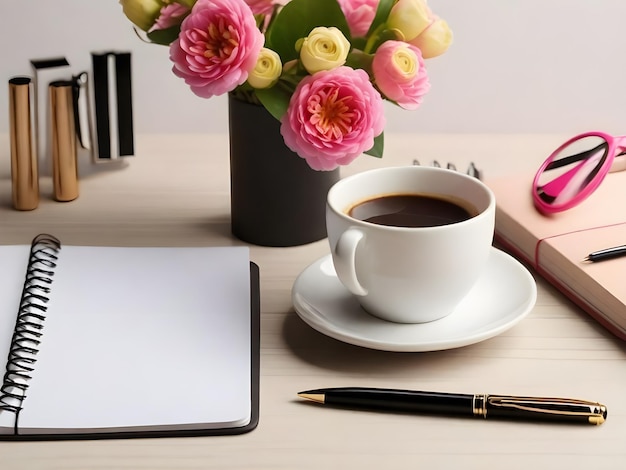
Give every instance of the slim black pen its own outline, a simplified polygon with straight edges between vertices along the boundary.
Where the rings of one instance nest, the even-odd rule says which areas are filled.
[[[601,424],[607,419],[607,408],[600,403],[583,400],[561,398],[527,397],[500,395],[443,393],[407,390],[353,387],[319,389],[300,392],[297,396],[320,403],[347,408],[399,411],[433,414],[442,414],[458,416],[471,416],[487,418],[502,418],[507,419],[557,421],[574,423]]]
[[[604,249],[590,253],[583,261],[595,262],[619,257],[626,256],[626,245],[623,245]]]

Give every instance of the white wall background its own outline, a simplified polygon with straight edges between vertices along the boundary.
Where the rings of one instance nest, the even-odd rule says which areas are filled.
[[[626,134],[626,0],[429,0],[430,7],[449,22],[455,34],[455,43],[444,56],[427,61],[432,89],[419,111],[406,111],[388,105],[388,132],[540,132],[572,132],[594,129]],[[29,59],[66,56],[75,72],[89,69],[91,51],[113,49],[132,51],[135,132],[140,133],[227,132],[227,112],[225,96],[204,100],[192,94],[183,81],[171,74],[167,47],[141,43],[116,0],[2,0],[0,18],[1,78],[5,84],[14,75],[31,75]],[[0,93],[0,132],[8,132],[8,92]]]

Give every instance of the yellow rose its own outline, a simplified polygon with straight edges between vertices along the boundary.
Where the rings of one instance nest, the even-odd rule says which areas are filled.
[[[453,40],[453,34],[446,21],[442,19],[436,19],[428,28],[414,39],[409,42],[421,50],[423,58],[430,58],[438,56],[444,53],[449,47]]]
[[[147,31],[152,27],[159,15],[163,2],[158,0],[119,0],[119,3],[122,5],[123,11],[129,20],[142,30]]]
[[[335,27],[316,27],[310,33],[302,42],[300,50],[300,58],[305,69],[311,74],[323,70],[331,70],[344,64],[351,47],[350,43],[339,29]]]
[[[388,17],[387,24],[388,28],[400,31],[404,36],[404,40],[409,41],[413,39],[423,32],[431,23],[433,19],[433,15],[425,0],[399,0],[392,8]]]
[[[282,66],[280,56],[273,50],[266,48],[262,48],[259,54],[255,68],[249,73],[248,82],[253,88],[261,89],[271,87],[276,83],[282,72]]]

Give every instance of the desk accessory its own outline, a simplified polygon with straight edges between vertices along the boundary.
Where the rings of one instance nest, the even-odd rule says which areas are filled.
[[[90,81],[88,72],[84,71],[72,77],[73,95],[73,105],[75,121],[76,135],[81,148],[86,150],[90,150],[92,145],[91,139],[92,125],[92,109],[90,98]]]
[[[560,422],[576,424],[588,424],[601,425],[607,418],[607,407],[599,403],[576,399],[537,397],[524,397],[503,395],[447,393],[358,387],[346,387],[311,390],[298,393],[300,397],[319,403],[344,407],[450,415],[519,420],[536,420]]]
[[[63,202],[71,201],[77,198],[79,194],[77,154],[77,140],[74,109],[74,85],[72,81],[53,81],[49,87],[50,111],[50,122],[52,138],[52,170],[54,199]]]
[[[543,163],[535,175],[532,185],[532,194],[536,209],[545,214],[552,214],[570,209],[581,203],[597,189],[609,172],[620,171],[626,169],[626,136],[614,137],[602,132],[593,131],[578,135],[568,140],[554,151]]]
[[[626,245],[621,245],[619,246],[602,249],[591,253],[585,257],[583,261],[595,262],[626,256]]]
[[[71,79],[71,72],[68,60],[64,57],[52,57],[50,58],[34,59],[30,61],[34,75],[34,109],[35,133],[36,137],[35,142],[41,174],[50,175],[52,162],[51,147],[49,95],[49,86],[51,82],[59,80],[67,80]]]
[[[41,234],[28,246],[0,246],[0,357],[9,357],[0,392],[0,440],[114,438],[234,434],[253,430],[258,421],[259,321],[258,267],[250,262],[248,247],[103,247],[63,245],[51,235]]]
[[[626,239],[626,213],[620,204],[626,197],[626,171],[620,171],[607,174],[600,186],[580,204],[565,211],[549,215],[545,215],[536,210],[531,192],[532,173],[509,175],[488,179],[486,182],[496,194],[496,239],[500,246],[534,268],[537,272],[601,324],[619,338],[626,339],[626,284],[622,280],[626,261],[624,257],[607,260],[600,263],[591,263],[582,261],[589,253],[609,247],[622,245]]]
[[[326,255],[310,265],[297,277],[292,290],[292,301],[297,315],[307,324],[321,333],[343,342],[372,349],[401,352],[424,352],[457,348],[480,342],[498,335],[511,328],[525,318],[534,306],[536,299],[536,283],[526,268],[511,256],[493,247],[484,275],[454,312],[440,320],[419,324],[400,324],[379,319],[367,313],[337,278],[330,255]]]
[[[100,53],[92,52],[93,94],[95,119],[95,137],[93,145],[93,156],[95,161],[108,161],[122,157],[134,155],[134,141],[131,74],[131,52],[123,52],[107,51]]]
[[[9,80],[9,109],[11,160],[12,194],[13,207],[18,210],[32,210],[38,208],[39,196],[38,163],[34,145],[32,129],[32,116],[31,109],[33,105],[31,100],[32,92],[32,82],[30,77],[14,77]]]

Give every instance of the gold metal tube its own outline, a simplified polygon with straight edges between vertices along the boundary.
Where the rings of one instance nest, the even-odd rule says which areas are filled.
[[[33,141],[31,121],[31,79],[27,77],[15,77],[9,80],[10,145],[11,151],[12,199],[14,208],[18,210],[32,210],[38,208],[39,196],[38,163]]]
[[[75,127],[72,83],[68,81],[56,81],[49,84],[50,107],[51,111],[52,149],[52,166],[54,198],[58,201],[72,201],[78,197],[77,141]]]

